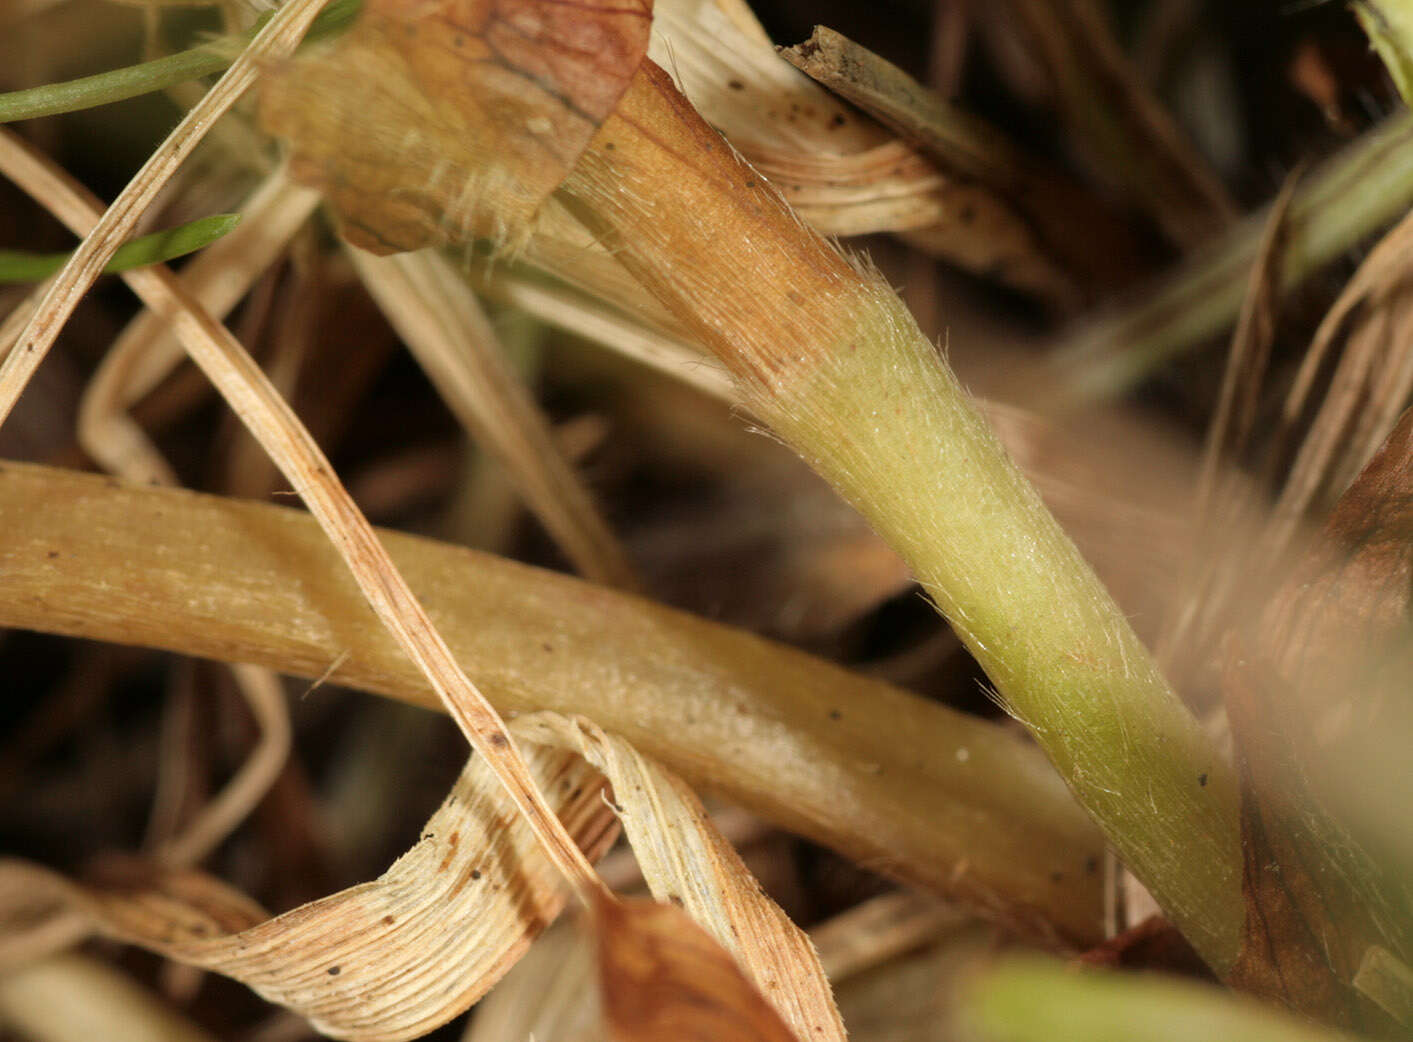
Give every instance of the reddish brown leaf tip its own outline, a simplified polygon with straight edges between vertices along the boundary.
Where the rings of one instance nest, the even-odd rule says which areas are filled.
[[[797,1042],[789,1028],[737,965],[733,958],[683,911],[675,906],[642,899],[622,900],[599,897],[593,911],[605,1019],[612,1036],[620,1042],[729,1042]]]

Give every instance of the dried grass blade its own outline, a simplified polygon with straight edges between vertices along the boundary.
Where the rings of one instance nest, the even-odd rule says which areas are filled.
[[[348,252],[362,280],[463,426],[498,455],[529,505],[578,568],[587,578],[622,588],[635,589],[640,586],[626,554],[586,488],[557,445],[548,423],[510,364],[490,324],[464,280],[441,255],[428,251],[379,258],[350,246]]]
[[[1359,439],[1366,453],[1386,437],[1405,401],[1389,401],[1389,392],[1400,385],[1399,371],[1407,368],[1406,352],[1391,349],[1393,298],[1406,281],[1413,250],[1413,217],[1406,217],[1375,246],[1327,313],[1316,332],[1282,408],[1282,421],[1278,439],[1288,443],[1306,408],[1318,374],[1337,339],[1361,305],[1369,314],[1351,333],[1311,427],[1300,446],[1278,500],[1266,547],[1271,561],[1277,561],[1290,545],[1305,515],[1322,490],[1342,493],[1343,489],[1329,489],[1333,476],[1363,467],[1368,455],[1351,455],[1348,443],[1358,407],[1374,393],[1381,393],[1382,430],[1365,430]]]
[[[609,735],[583,717],[574,719],[552,714],[537,714],[520,721],[527,739],[575,750],[601,771],[612,785],[615,805],[648,887],[657,899],[678,905],[734,956],[744,971],[800,1039],[843,1040],[846,1036],[820,962],[807,936],[762,891],[729,843],[720,835],[698,799],[682,781],[636,751],[626,740]],[[644,912],[651,928],[660,913]]]
[[[129,324],[105,355],[82,396],[79,408],[78,438],[85,451],[107,469],[140,480],[172,482],[170,469],[156,463],[156,453],[145,433],[125,412],[176,368],[185,355],[179,340],[172,334],[168,318],[147,308]],[[289,182],[283,167],[276,170],[251,196],[242,211],[241,225],[196,257],[179,275],[183,286],[215,319],[223,319],[248,292],[255,279],[276,260],[319,202],[318,192]],[[132,468],[146,463],[151,473],[141,474]]]
[[[522,816],[507,816],[497,779],[483,756],[472,757],[449,796],[424,827],[421,840],[378,878],[269,919],[249,902],[210,877],[188,872],[127,880],[126,885],[80,887],[42,869],[18,862],[0,862],[0,906],[11,913],[55,897],[87,914],[92,927],[107,936],[238,979],[268,999],[307,1016],[322,1033],[360,1042],[397,1042],[424,1034],[466,1009],[513,965],[533,938],[560,912],[567,896],[561,879]],[[574,753],[541,747],[526,747],[528,768],[567,830],[591,858],[601,855],[616,837],[617,825],[603,800],[600,776]]]
[[[599,344],[628,358],[729,404],[738,405],[740,397],[732,380],[719,363],[677,339],[654,331],[644,324],[620,315],[566,287],[543,284],[507,266],[498,266],[478,288],[490,299],[515,307],[550,325]]]

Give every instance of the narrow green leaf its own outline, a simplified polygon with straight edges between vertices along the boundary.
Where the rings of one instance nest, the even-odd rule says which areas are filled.
[[[0,95],[0,123],[64,113],[124,100],[219,71],[229,65],[232,59],[209,44],[150,61],[64,82],[44,85]]]
[[[201,218],[178,227],[146,235],[121,246],[104,269],[105,273],[116,273],[168,261],[203,248],[233,229],[241,219],[241,214],[220,214]],[[57,272],[69,257],[69,253],[41,254],[23,251],[0,250],[0,284],[37,282]]]
[[[231,64],[248,38],[213,42],[150,61],[64,82],[39,86],[0,95],[0,123],[4,123],[79,110],[129,99],[223,70]],[[306,42],[340,31],[348,25],[361,7],[361,0],[334,0],[317,18],[306,37]]]
[[[961,997],[959,1015],[975,1037],[991,1042],[1201,1042],[1228,1040],[1244,1042],[1354,1042],[1355,1036],[1324,1028],[1219,988],[1171,978],[1093,970],[1080,971],[1054,960],[1022,958],[1002,963],[969,986]]]

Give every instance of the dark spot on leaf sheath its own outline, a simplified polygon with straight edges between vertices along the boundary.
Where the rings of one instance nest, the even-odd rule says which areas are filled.
[[[611,151],[616,149],[615,143],[611,141],[607,141],[604,145],[605,150]]]
[[[479,869],[473,869],[470,874],[472,880],[478,880],[481,878],[482,874]]]
[[[1205,787],[1208,782],[1208,774],[1205,771],[1198,776],[1198,782],[1200,787]]]
[[[1054,884],[1058,884],[1062,882],[1064,877],[1063,872],[1056,870],[1050,873],[1049,879]]]
[[[504,733],[498,731],[490,734],[489,741],[491,745],[497,748],[505,748],[508,744],[508,740]]]
[[[837,721],[841,719],[842,715],[841,711],[837,709],[829,710],[828,716],[831,721]]]
[[[47,552],[47,557],[51,560],[60,557],[60,552],[57,550],[51,550]]]
[[[547,653],[553,653],[553,646],[548,642],[543,642],[542,645],[542,649]]]
[[[754,179],[749,179],[744,182],[744,187],[748,189],[754,188],[757,183]]]
[[[1086,858],[1084,866],[1086,873],[1092,875],[1098,871],[1099,865],[1097,856],[1092,855]]]
[[[341,966],[335,965],[328,968],[327,973],[331,976],[335,976],[339,975],[341,971]]]
[[[743,90],[745,86],[741,80],[732,78],[728,83],[728,87],[732,90]]]
[[[382,922],[386,925],[393,925],[396,921],[394,916],[390,914],[383,916]]]
[[[831,130],[839,128],[847,124],[847,118],[841,114],[836,113],[830,121],[829,126]]]
[[[451,847],[456,847],[459,841],[459,831],[453,831],[448,838],[448,842]]]

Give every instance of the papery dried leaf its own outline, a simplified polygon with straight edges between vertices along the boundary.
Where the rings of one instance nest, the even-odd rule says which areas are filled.
[[[569,170],[601,121],[610,113],[645,54],[651,25],[650,0],[613,0],[591,6],[545,0],[369,0],[356,26],[321,53],[291,61],[271,72],[262,97],[261,122],[293,145],[292,175],[324,191],[340,215],[349,241],[375,252],[388,253],[485,236],[501,242],[522,239],[536,210]]]
[[[825,975],[808,937],[767,897],[727,840],[718,831],[698,799],[683,782],[618,738],[606,734],[587,720],[543,713],[517,721],[528,740],[573,749],[602,771],[613,787],[615,805],[648,887],[658,899],[681,907],[735,957],[743,970],[800,1038],[824,1042],[846,1038]],[[623,914],[650,931],[666,916],[630,911]]]
[[[566,898],[561,875],[547,859],[524,820],[511,812],[497,781],[480,756],[473,758],[414,846],[379,878],[268,919],[248,900],[203,873],[145,872],[81,887],[43,869],[20,862],[0,862],[0,904],[6,912],[59,898],[88,916],[95,931],[186,963],[239,979],[267,999],[301,1013],[326,1035],[363,1042],[396,1042],[424,1034],[465,1010],[513,965],[532,940],[558,914]],[[606,850],[618,832],[597,774],[576,755],[562,750],[525,746],[526,757],[538,785],[577,843],[594,859]]]
[[[1413,662],[1413,635],[1409,613],[1413,574],[1413,415],[1411,411],[1341,500],[1322,533],[1265,611],[1243,657],[1233,656],[1225,692],[1243,777],[1243,823],[1247,916],[1240,958],[1230,974],[1232,982],[1324,1019],[1377,1031],[1391,1029],[1383,1013],[1359,996],[1352,983],[1370,949],[1383,945],[1405,961],[1413,947],[1413,898],[1388,829],[1404,832],[1401,810],[1384,832],[1366,826],[1405,796],[1406,752],[1413,725],[1407,682]],[[1366,769],[1365,761],[1382,762],[1383,772],[1372,771],[1376,784],[1358,794],[1358,802],[1378,809],[1359,827],[1338,782]]]
[[[781,1018],[718,942],[676,906],[639,899],[616,901],[596,900],[594,919],[605,1019],[616,1042],[799,1042]]]

